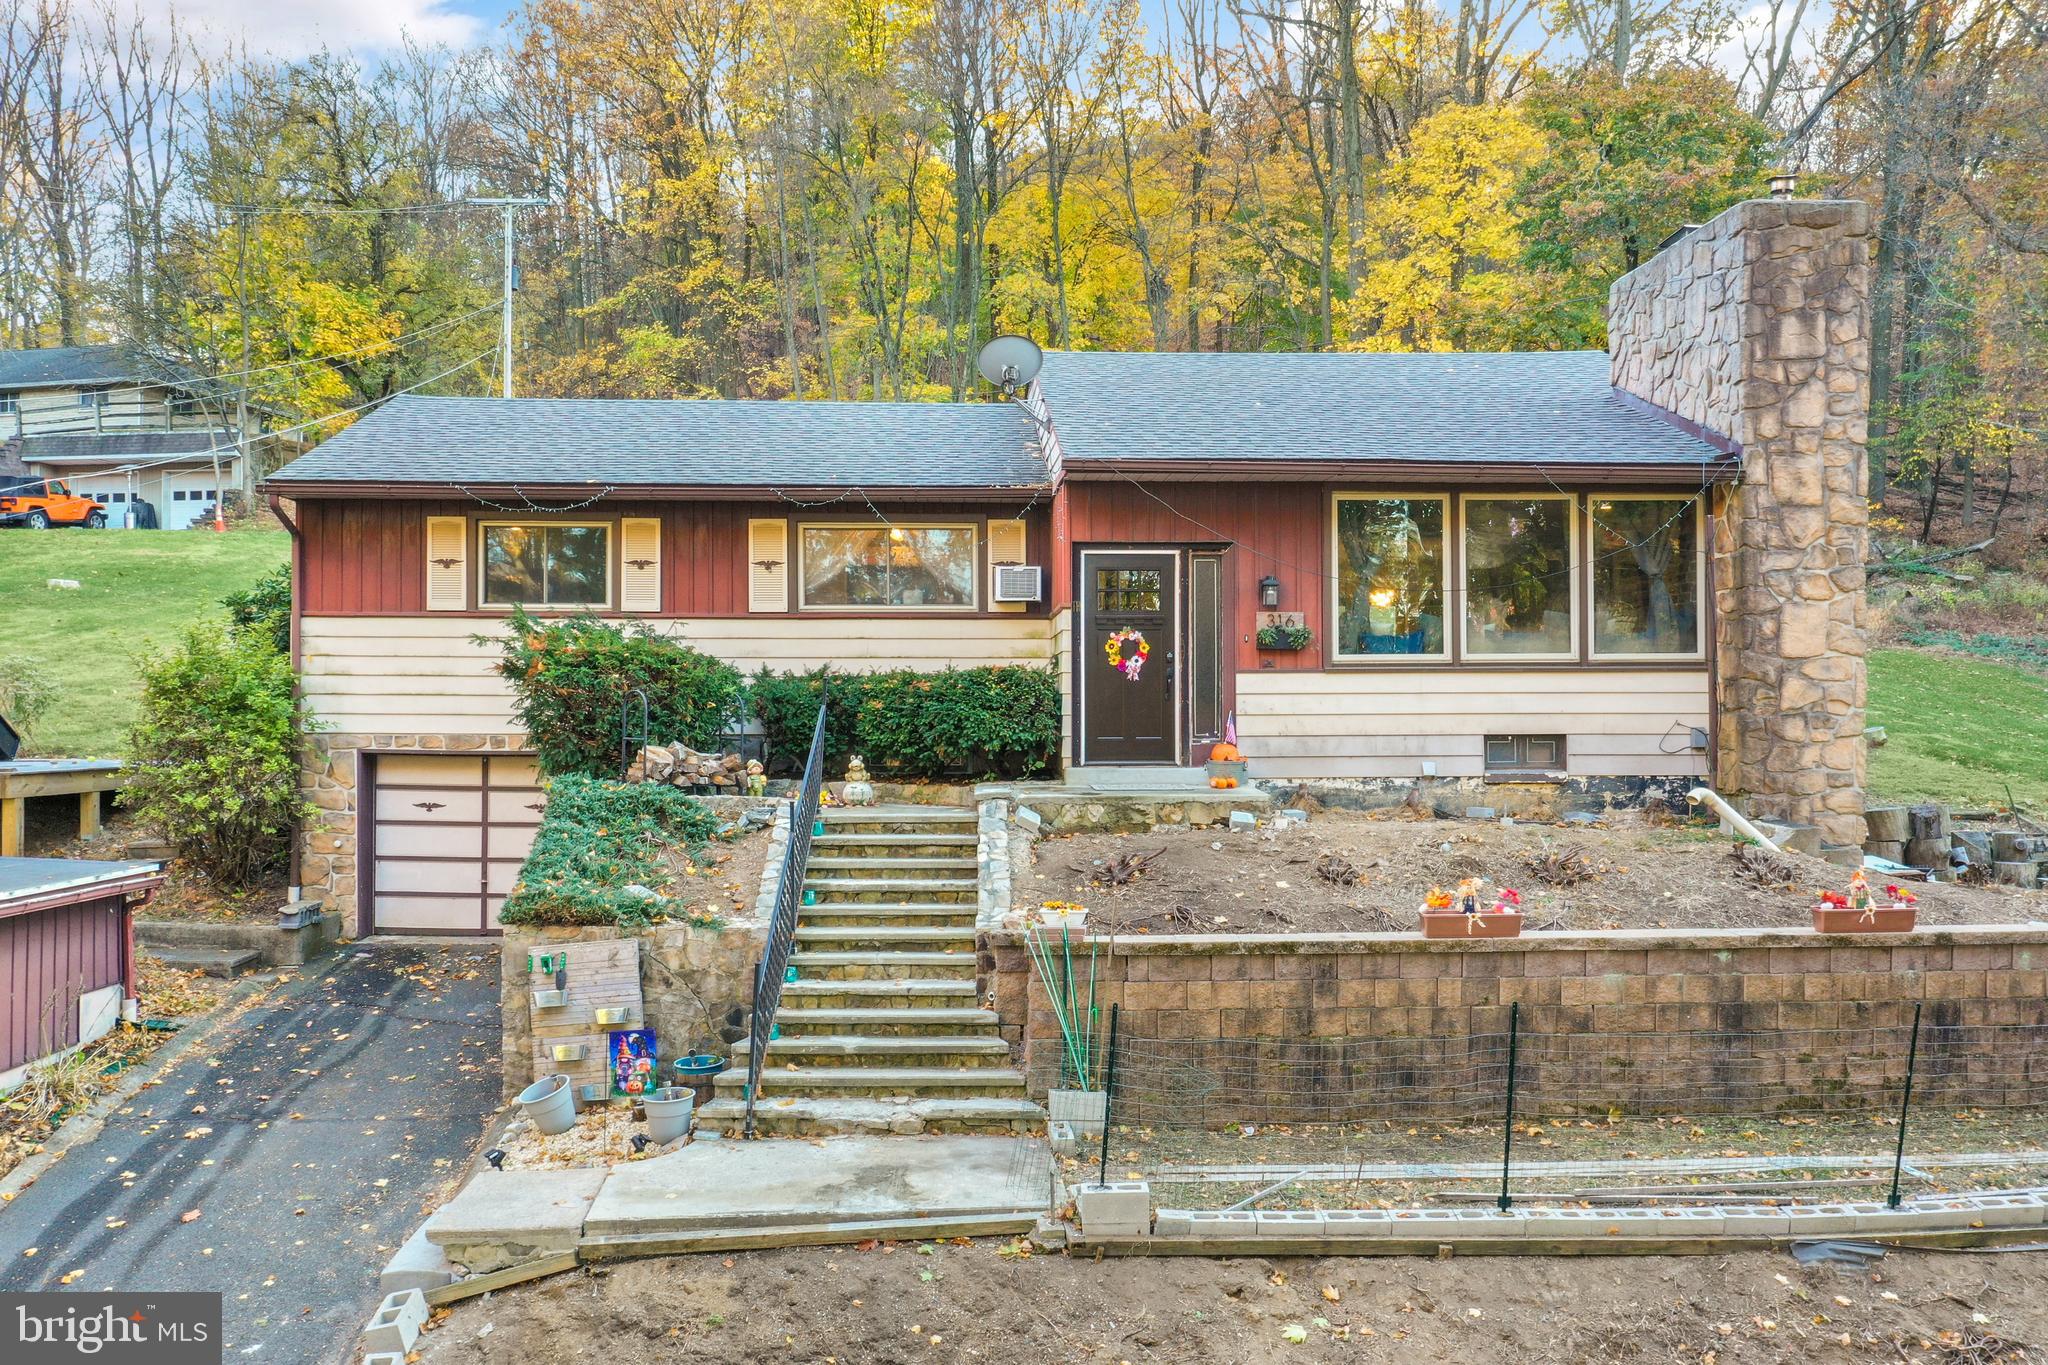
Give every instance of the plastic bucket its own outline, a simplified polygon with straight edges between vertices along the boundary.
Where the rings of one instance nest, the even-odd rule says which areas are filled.
[[[542,1135],[555,1135],[569,1131],[575,1124],[575,1102],[568,1075],[556,1074],[537,1081],[519,1094],[517,1102]]]
[[[656,1144],[667,1144],[684,1136],[690,1129],[695,1101],[694,1091],[688,1086],[660,1087],[642,1098],[642,1104],[645,1112],[649,1139]]]

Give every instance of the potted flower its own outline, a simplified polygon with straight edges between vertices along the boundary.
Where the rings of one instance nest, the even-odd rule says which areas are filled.
[[[1821,893],[1820,902],[1812,910],[1814,931],[1822,933],[1900,933],[1913,931],[1917,921],[1917,895],[1894,883],[1884,886],[1884,898],[1881,902],[1871,891],[1866,874],[1860,869],[1852,875],[1846,892],[1829,891]]]
[[[1482,892],[1484,878],[1467,878],[1460,882],[1454,892],[1447,892],[1440,886],[1432,886],[1420,911],[1420,926],[1425,939],[1471,938],[1510,938],[1519,936],[1523,923],[1518,890],[1502,887],[1489,909],[1484,903]]]
[[[1302,624],[1271,623],[1260,627],[1255,635],[1257,648],[1270,651],[1300,651],[1312,643],[1314,636],[1312,629]]]

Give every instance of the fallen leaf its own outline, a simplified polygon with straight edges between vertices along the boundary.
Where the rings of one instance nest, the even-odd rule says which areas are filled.
[[[180,1215],[180,1223],[190,1223],[198,1220],[201,1216],[201,1210],[195,1208]]]

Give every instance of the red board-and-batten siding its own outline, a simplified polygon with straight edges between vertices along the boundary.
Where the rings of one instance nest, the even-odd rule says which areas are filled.
[[[109,896],[0,918],[0,1074],[76,1045],[79,1040],[79,996],[127,981],[130,946],[125,892]]]
[[[814,508],[797,508],[786,502],[675,501],[671,502],[604,501],[579,512],[557,516],[500,511],[472,500],[319,499],[304,499],[299,509],[305,557],[301,609],[305,615],[425,615],[427,517],[463,516],[481,520],[576,520],[580,517],[652,517],[662,521],[663,617],[738,617],[750,615],[748,603],[748,520],[775,517],[818,522],[863,522],[875,519],[865,503],[852,499]],[[1010,518],[1028,506],[1027,562],[1045,564],[1049,546],[1045,497],[1023,492],[1014,507],[1001,503],[924,503],[884,507],[891,518],[906,521]]]

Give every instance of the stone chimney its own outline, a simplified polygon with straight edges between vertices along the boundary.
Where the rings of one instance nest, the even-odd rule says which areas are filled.
[[[1867,206],[1861,202],[1769,199],[1742,202],[1675,241],[1611,287],[1608,312],[1612,385],[1735,444],[1743,460],[1741,482],[1716,490],[1711,554],[1717,625],[1718,788],[1763,818],[1818,825],[1826,842],[1859,846],[1864,838],[1866,443],[1869,368]]]

